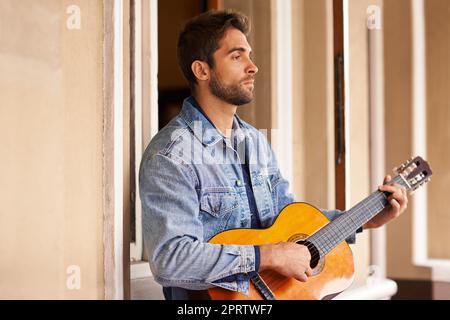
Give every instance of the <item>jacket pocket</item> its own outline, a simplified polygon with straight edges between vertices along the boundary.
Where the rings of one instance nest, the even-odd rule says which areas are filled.
[[[235,193],[231,192],[227,189],[224,191],[215,187],[213,190],[205,191],[201,198],[200,203],[200,209],[205,212],[216,218],[220,218],[226,215],[234,209],[238,207],[238,203],[237,198]]]
[[[208,190],[204,190],[200,200],[200,219],[203,225],[204,237],[205,242],[210,239],[210,238],[226,229],[230,224],[230,227],[234,227],[234,219],[238,219],[239,204],[237,194],[229,189],[225,188],[212,188]]]

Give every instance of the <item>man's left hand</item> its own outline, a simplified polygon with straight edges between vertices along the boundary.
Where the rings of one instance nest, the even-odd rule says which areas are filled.
[[[406,188],[396,183],[392,184],[388,183],[392,180],[391,176],[387,175],[384,179],[383,185],[379,187],[379,190],[391,193],[388,198],[389,205],[386,207],[378,214],[364,225],[364,229],[377,228],[382,226],[393,219],[397,218],[398,216],[406,210],[408,202],[407,193]]]

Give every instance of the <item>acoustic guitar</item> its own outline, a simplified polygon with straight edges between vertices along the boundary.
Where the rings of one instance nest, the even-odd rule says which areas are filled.
[[[299,300],[308,300],[331,299],[349,287],[354,279],[354,261],[351,249],[345,240],[390,204],[387,200],[389,193],[378,190],[331,222],[317,208],[305,203],[293,203],[286,206],[281,212],[272,226],[265,229],[234,229],[221,232],[210,239],[208,243],[219,244],[250,245],[261,245],[289,241],[305,245],[310,250],[311,258],[310,266],[313,270],[313,275],[309,277],[307,282],[301,282],[293,278],[287,278],[272,270],[266,270],[251,277],[249,295],[217,287],[208,289],[209,296],[214,300],[259,300],[263,299],[270,300],[280,299]],[[418,188],[430,180],[432,172],[427,162],[417,156],[407,161],[398,168],[394,169],[396,175],[391,182],[400,184],[412,193]]]

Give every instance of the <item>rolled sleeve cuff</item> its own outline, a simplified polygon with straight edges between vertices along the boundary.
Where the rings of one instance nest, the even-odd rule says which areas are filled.
[[[240,246],[239,249],[238,254],[240,257],[240,261],[237,272],[235,273],[248,273],[256,270],[255,251],[254,246]]]
[[[249,282],[251,277],[256,273],[259,268],[260,260],[260,251],[258,246],[240,246],[227,251],[228,254],[239,255],[239,262],[237,266],[231,270],[228,275],[224,275],[218,279],[211,282],[212,285],[224,288],[230,290],[237,291],[243,293],[247,295],[249,291]]]
[[[258,246],[254,246],[255,254],[255,272],[258,272],[260,267],[260,247]]]

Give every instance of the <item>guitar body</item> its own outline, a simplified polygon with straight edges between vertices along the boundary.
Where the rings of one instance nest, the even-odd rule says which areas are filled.
[[[301,282],[294,279],[285,277],[274,271],[268,270],[259,274],[276,299],[301,300],[316,300],[332,298],[350,286],[354,277],[354,264],[353,255],[348,244],[344,240],[321,259],[313,269],[313,276],[309,277],[307,282]],[[233,229],[222,232],[213,237],[209,242],[215,244],[254,245],[272,244],[289,241],[295,242],[310,236],[330,222],[317,208],[305,203],[292,203],[283,209],[273,225],[266,229]],[[208,290],[210,297],[214,300],[259,300],[265,298],[250,281],[249,296],[237,292],[216,287]]]

